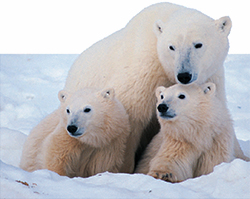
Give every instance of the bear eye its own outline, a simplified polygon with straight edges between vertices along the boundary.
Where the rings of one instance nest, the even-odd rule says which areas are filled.
[[[162,94],[160,96],[162,100],[164,97],[164,95]]]
[[[66,111],[69,115],[70,113],[70,111],[68,107],[66,110]]]
[[[175,51],[175,47],[171,45],[169,47],[170,50]]]
[[[158,25],[158,29],[161,33],[162,32],[162,28],[159,26]]]
[[[198,49],[202,47],[204,45],[202,43],[198,43],[193,46],[197,49]]]
[[[89,108],[85,108],[83,111],[86,113],[90,112],[92,110]]]
[[[180,99],[185,99],[185,95],[183,94],[181,94],[177,97]]]

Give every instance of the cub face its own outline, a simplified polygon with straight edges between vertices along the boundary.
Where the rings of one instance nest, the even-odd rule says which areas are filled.
[[[63,90],[59,92],[58,96],[61,103],[63,107],[63,115],[65,123],[65,128],[70,136],[82,140],[86,137],[99,136],[94,134],[99,130],[94,131],[91,129],[98,129],[99,126],[103,125],[105,117],[109,110],[111,104],[117,102],[113,101],[115,94],[114,88],[106,89],[99,91],[95,90],[86,88],[78,91],[73,94],[71,94]],[[91,130],[91,135],[85,132],[90,132]]]
[[[209,107],[205,105],[208,105],[211,97],[215,94],[215,83],[207,83],[200,86],[196,84],[186,85],[177,84],[168,88],[161,86],[157,88],[155,93],[158,101],[157,104],[157,115],[160,121],[163,120],[173,121],[177,120],[185,122],[190,121],[190,117],[193,120],[200,117],[201,114],[205,111],[204,107]]]

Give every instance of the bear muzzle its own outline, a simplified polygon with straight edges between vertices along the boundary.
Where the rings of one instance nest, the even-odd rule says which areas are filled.
[[[175,117],[177,115],[172,111],[168,109],[170,108],[166,105],[168,104],[162,103],[157,106],[158,113],[159,111],[159,116],[165,119],[171,119]]]
[[[68,125],[67,128],[67,130],[70,136],[74,137],[78,137],[82,135],[83,134],[78,131],[79,128],[75,125]]]
[[[157,108],[160,113],[163,113],[167,112],[168,108],[169,107],[165,104],[159,104]]]
[[[179,73],[177,76],[178,81],[183,84],[187,84],[191,83],[192,78],[192,74],[191,74],[187,72],[182,72],[184,73]]]

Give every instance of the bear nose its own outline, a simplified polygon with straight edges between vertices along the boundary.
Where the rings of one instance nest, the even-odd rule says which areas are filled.
[[[73,125],[68,125],[67,128],[68,132],[73,135],[75,134],[78,128],[77,126]]]
[[[187,72],[183,72],[185,73],[180,73],[177,75],[177,79],[183,84],[187,84],[191,82],[190,81],[192,78],[192,74],[191,74]]]
[[[159,104],[157,108],[160,113],[164,113],[167,112],[168,108],[169,107],[165,104],[160,104],[160,106]]]

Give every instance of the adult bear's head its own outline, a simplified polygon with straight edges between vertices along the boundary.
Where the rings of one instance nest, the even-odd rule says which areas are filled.
[[[183,84],[188,84],[194,82],[196,82],[200,84],[206,82],[211,76],[215,74],[217,70],[220,70],[227,55],[229,49],[228,36],[230,32],[232,24],[229,17],[223,17],[217,20],[214,20],[207,16],[195,10],[189,9],[181,9],[173,14],[168,21],[164,22],[160,20],[155,21],[154,30],[157,37],[157,50],[159,59],[167,74],[175,75],[171,80]]]

